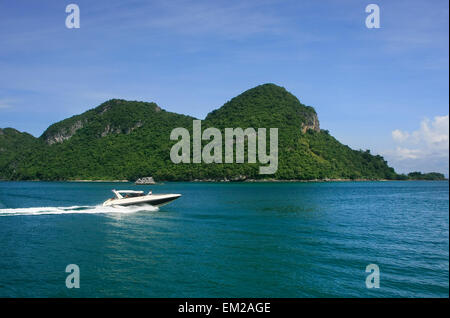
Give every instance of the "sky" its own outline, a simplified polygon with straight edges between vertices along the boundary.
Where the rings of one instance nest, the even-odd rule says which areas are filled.
[[[372,153],[382,155],[397,172],[436,171],[449,174],[449,13],[448,0],[394,0],[384,1],[365,0],[225,0],[176,0],[152,1],[84,0],[58,1],[0,0],[0,128],[13,127],[39,137],[50,124],[85,111],[113,98],[154,102],[166,110],[202,118],[235,96],[259,84],[272,83],[282,86],[299,98],[302,103],[314,107],[318,114],[321,128],[326,129],[341,142],[355,149],[370,149]],[[80,28],[66,28],[66,5],[76,3],[80,9]],[[366,8],[372,2],[380,7],[380,28],[366,28]]]

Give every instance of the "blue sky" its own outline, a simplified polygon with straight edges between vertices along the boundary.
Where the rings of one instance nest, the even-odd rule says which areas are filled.
[[[439,0],[427,1],[373,1],[257,0],[136,1],[98,0],[94,1],[0,0],[0,127],[12,127],[39,136],[50,124],[94,107],[108,99],[119,98],[156,102],[166,110],[204,118],[206,114],[240,93],[259,84],[270,82],[284,87],[298,97],[303,104],[315,106],[322,127],[343,143],[357,149],[371,149],[372,153],[382,154],[400,172],[415,170],[448,172],[449,56],[449,15],[448,2]],[[74,2],[80,7],[81,29],[66,29],[65,6]],[[381,14],[381,29],[367,29],[365,7],[371,3],[379,4]]]

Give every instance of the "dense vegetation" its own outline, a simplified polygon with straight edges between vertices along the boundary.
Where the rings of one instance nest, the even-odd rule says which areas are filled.
[[[403,174],[398,176],[399,181],[400,180],[429,180],[433,181],[436,180],[446,180],[444,174],[435,172],[427,173],[426,173],[417,172],[412,172],[406,175]]]
[[[38,139],[27,133],[23,133],[11,128],[6,128],[4,129],[0,129],[0,179],[9,179],[16,171],[21,162],[24,162],[27,158],[27,154],[31,152],[36,152],[45,147],[46,145]]]
[[[326,131],[320,130],[315,109],[300,103],[298,99],[283,88],[272,84],[265,84],[249,90],[227,102],[224,106],[210,113],[202,123],[202,130],[208,127],[229,128],[279,128],[279,159],[278,170],[275,175],[260,175],[257,170],[261,164],[174,164],[170,159],[170,149],[177,142],[169,140],[170,132],[177,127],[186,127],[192,133],[192,117],[164,111],[153,103],[119,100],[110,100],[95,108],[52,125],[38,138],[10,129],[0,130],[0,179],[15,180],[114,180],[121,179],[134,180],[140,177],[152,176],[157,180],[193,180],[198,179],[227,180],[259,179],[264,178],[298,180],[327,179],[401,179],[381,156],[372,156],[369,151],[356,151],[340,143]]]

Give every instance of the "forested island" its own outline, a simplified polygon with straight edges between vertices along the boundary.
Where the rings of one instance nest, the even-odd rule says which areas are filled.
[[[399,175],[398,178],[400,180],[420,180],[437,181],[446,180],[444,174],[435,172],[427,173],[416,172],[412,172],[406,175],[404,174]]]
[[[313,107],[304,105],[293,95],[283,88],[273,84],[264,84],[246,91],[227,102],[221,107],[208,114],[202,122],[202,128],[215,127],[222,130],[229,127],[278,128],[278,171],[272,175],[262,175],[258,173],[259,163],[225,164],[174,164],[170,158],[170,149],[177,142],[170,140],[169,135],[174,128],[183,127],[192,132],[193,117],[166,111],[154,103],[112,99],[88,111],[53,124],[38,138],[11,128],[0,129],[0,180],[136,180],[143,177],[151,176],[157,181],[234,181],[293,180],[444,180],[443,174],[414,172],[407,175],[397,174],[380,155],[371,155],[370,150],[354,150],[338,141],[326,130],[320,128],[318,117]]]

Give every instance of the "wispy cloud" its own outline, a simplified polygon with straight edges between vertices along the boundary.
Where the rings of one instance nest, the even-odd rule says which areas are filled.
[[[401,170],[424,170],[429,171],[443,169],[448,173],[449,153],[449,115],[437,116],[432,120],[426,118],[421,121],[419,129],[412,132],[404,131],[397,129],[392,132],[392,137],[397,146],[395,150],[387,151],[384,154],[389,161]]]
[[[243,37],[264,32],[278,32],[283,24],[283,19],[267,6],[277,4],[272,0],[254,2],[232,1],[204,1],[178,0],[176,1],[146,2],[136,1],[134,6],[129,6],[118,11],[117,7],[107,8],[103,13],[103,22],[108,24],[119,19],[121,27],[127,29],[157,30],[188,35],[200,36],[210,34],[232,38]]]
[[[14,102],[16,101],[9,99],[0,99],[0,110],[4,109],[8,109],[13,108]]]
[[[395,2],[389,2],[382,5],[385,28],[389,31],[385,33],[383,38],[388,48],[397,51],[404,51],[428,47],[443,48],[448,47],[448,37],[442,36],[448,33],[448,2],[443,1],[439,7],[430,8],[430,4],[422,1],[397,1]]]

